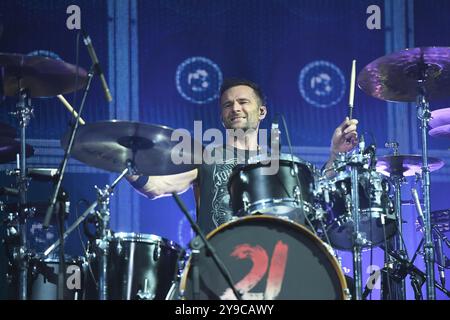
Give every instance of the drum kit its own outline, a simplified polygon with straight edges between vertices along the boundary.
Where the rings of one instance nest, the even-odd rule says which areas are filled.
[[[27,168],[26,158],[33,156],[33,147],[26,143],[26,130],[32,114],[31,98],[59,96],[84,88],[86,96],[94,72],[46,57],[31,57],[15,54],[0,54],[1,86],[3,96],[17,97],[16,112],[20,130],[20,140],[16,141],[16,129],[6,124],[0,124],[0,163],[17,162],[17,169],[7,172],[16,177],[16,187],[0,187],[0,194],[17,200],[2,204],[1,211],[7,232],[5,241],[10,265],[9,277],[14,299],[145,299],[365,299],[367,295],[362,284],[362,249],[380,247],[385,251],[385,272],[388,281],[396,281],[400,285],[389,289],[388,299],[406,299],[405,277],[410,274],[416,298],[421,299],[421,286],[427,281],[427,299],[435,299],[435,287],[450,296],[443,283],[435,282],[434,273],[435,250],[440,269],[450,267],[437,244],[450,244],[445,235],[449,230],[450,216],[448,210],[430,212],[430,173],[443,167],[443,160],[427,156],[427,135],[450,138],[450,108],[430,112],[428,101],[447,96],[450,85],[450,48],[433,48],[407,49],[378,59],[366,66],[358,75],[358,85],[367,94],[386,101],[401,102],[416,102],[422,133],[423,155],[398,154],[398,144],[389,142],[386,146],[394,149],[393,154],[377,157],[375,145],[366,146],[363,137],[353,152],[338,155],[331,170],[321,170],[291,154],[279,154],[279,171],[273,175],[261,174],[274,158],[257,155],[233,169],[228,184],[233,220],[220,226],[205,237],[175,194],[175,199],[198,235],[191,242],[189,249],[156,235],[133,233],[113,232],[109,225],[109,201],[117,184],[127,175],[167,175],[190,171],[196,167],[192,164],[174,164],[171,160],[171,152],[176,143],[171,141],[172,129],[165,126],[115,120],[84,124],[80,121],[84,99],[77,113],[64,102],[76,119],[72,129],[60,140],[68,159],[70,155],[87,165],[120,174],[112,184],[96,190],[97,198],[67,230],[59,229],[60,238],[43,252],[33,251],[26,236],[25,222],[32,218],[37,206],[26,200],[30,180],[45,177],[51,182],[62,181],[65,165],[58,169]],[[419,271],[409,259],[402,238],[402,202],[400,190],[410,175],[422,180],[424,210],[412,189],[424,236],[423,244],[426,272]],[[89,240],[85,255],[74,258],[63,254],[64,239],[83,222],[95,223],[95,234],[87,234]],[[344,274],[335,250],[350,250],[353,255],[353,285]],[[57,210],[38,209],[45,214],[44,225],[61,222],[65,219],[63,206],[56,205]],[[68,199],[64,192],[57,192],[57,204]],[[58,257],[50,255],[58,248],[62,249]]]

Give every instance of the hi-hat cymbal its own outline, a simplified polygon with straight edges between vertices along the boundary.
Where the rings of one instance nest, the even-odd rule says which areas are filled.
[[[449,125],[450,123],[450,108],[445,108],[441,109],[435,110],[431,112],[431,118],[429,121],[429,126],[432,128],[436,128],[445,125]]]
[[[396,102],[414,102],[420,93],[419,86],[423,84],[428,100],[432,100],[450,96],[450,47],[423,47],[407,49],[378,58],[366,66],[358,75],[358,86],[367,94],[382,100]]]
[[[434,137],[443,138],[450,138],[450,124],[446,125],[445,125],[437,127],[434,128],[429,131],[430,136]]]
[[[19,93],[20,89],[27,89],[30,97],[49,97],[72,92],[80,89],[85,86],[87,79],[87,73],[83,68],[72,65],[63,61],[41,56],[29,56],[18,54],[14,54],[0,53],[0,68],[3,69],[3,95],[8,96],[15,96]]]
[[[399,175],[402,176],[413,176],[417,173],[421,173],[422,169],[422,155],[388,155],[378,158],[376,168],[377,171],[387,176]],[[438,170],[444,166],[444,162],[438,158],[428,157],[428,165],[430,172]]]
[[[16,129],[15,129],[11,126],[5,123],[0,123],[0,137],[8,138],[12,138],[12,139],[16,138]]]
[[[19,152],[20,154],[21,146],[20,142],[10,138],[6,137],[0,137],[0,163],[7,163],[12,162],[16,160],[16,156]],[[27,144],[26,147],[26,157],[30,157],[34,155],[34,151],[33,147]]]
[[[74,158],[90,166],[114,172],[122,172],[127,166],[127,162],[131,159],[138,174],[149,175],[170,175],[190,171],[197,167],[194,163],[194,150],[202,150],[202,146],[189,137],[190,150],[183,149],[183,159],[188,159],[187,163],[176,164],[172,159],[172,149],[181,141],[171,141],[171,137],[174,130],[165,126],[126,121],[110,120],[85,125],[79,128],[75,138],[72,153]],[[71,134],[67,132],[61,141],[65,150]],[[197,147],[193,148],[195,143]],[[178,151],[175,156],[179,155]]]

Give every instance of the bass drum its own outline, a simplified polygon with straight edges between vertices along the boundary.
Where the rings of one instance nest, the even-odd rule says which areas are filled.
[[[289,299],[340,300],[349,298],[345,278],[337,261],[320,239],[304,227],[291,221],[270,216],[260,216],[248,216],[221,226],[209,234],[207,238],[229,271],[237,289],[243,294],[242,298],[246,300],[284,300]],[[205,254],[205,249],[201,248],[196,256],[191,256],[183,273],[180,285],[180,298],[187,300],[195,299],[232,300],[236,298],[210,256]],[[194,274],[198,274],[198,279],[194,282]],[[199,290],[194,292],[197,283]]]

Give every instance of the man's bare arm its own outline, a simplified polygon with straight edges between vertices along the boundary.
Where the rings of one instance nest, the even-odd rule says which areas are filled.
[[[354,119],[350,120],[347,117],[336,129],[332,137],[330,152],[330,156],[325,166],[326,175],[330,176],[334,175],[333,168],[333,164],[337,157],[338,153],[347,152],[353,149],[357,144],[358,139],[357,128],[358,120]]]
[[[154,199],[172,194],[173,192],[178,193],[182,193],[186,191],[197,177],[198,173],[197,168],[188,172],[178,174],[162,176],[142,176],[134,175],[126,177],[132,186],[141,194],[151,199]]]

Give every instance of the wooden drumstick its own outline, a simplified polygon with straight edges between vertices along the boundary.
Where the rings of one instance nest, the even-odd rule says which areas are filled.
[[[353,60],[352,63],[351,80],[350,85],[349,104],[349,118],[351,121],[353,112],[354,102],[355,85],[356,73],[356,60]]]
[[[64,105],[72,115],[76,118],[78,117],[78,114],[65,98],[61,95],[57,95],[58,98]],[[82,125],[85,125],[85,121],[80,117],[79,119],[79,123]]]

